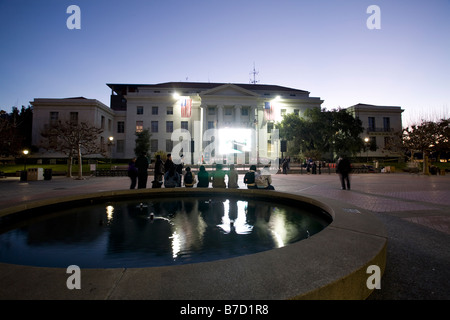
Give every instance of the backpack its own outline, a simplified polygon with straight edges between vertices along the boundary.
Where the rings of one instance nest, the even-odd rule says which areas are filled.
[[[187,172],[184,179],[186,185],[187,184],[193,184],[193,181],[192,172]]]

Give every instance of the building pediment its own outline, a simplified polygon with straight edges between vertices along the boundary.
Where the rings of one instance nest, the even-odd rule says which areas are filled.
[[[236,96],[243,97],[258,97],[260,96],[256,93],[252,91],[243,88],[237,85],[233,84],[224,84],[208,90],[204,91],[200,93],[200,96],[204,97],[211,96],[233,96],[238,97]]]

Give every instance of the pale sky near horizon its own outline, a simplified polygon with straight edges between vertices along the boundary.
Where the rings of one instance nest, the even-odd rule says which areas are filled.
[[[254,63],[259,74],[255,77],[259,84],[274,84],[309,91],[311,96],[323,99],[322,107],[329,109],[362,103],[403,107],[403,124],[421,117],[450,116],[450,0],[411,1],[403,0],[321,0],[313,1],[291,0],[226,0],[154,1],[48,0],[34,1],[12,0],[0,0],[0,108],[9,112],[13,106],[27,106],[35,98],[60,98],[80,96],[98,100],[109,106],[110,90],[105,83],[136,83],[150,84],[175,81],[249,83]],[[72,16],[66,12],[69,5],[77,5],[81,11],[80,29],[68,29],[65,21]],[[370,4],[380,7],[380,29],[371,30],[366,26],[373,13],[366,13]]]

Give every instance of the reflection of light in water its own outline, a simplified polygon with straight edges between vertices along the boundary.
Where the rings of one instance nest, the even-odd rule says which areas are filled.
[[[224,214],[222,218],[222,224],[218,225],[225,233],[230,233],[231,229],[231,221],[229,217],[229,200],[227,199],[224,203],[223,201],[224,209]]]
[[[239,234],[247,234],[252,232],[253,226],[249,225],[246,221],[247,221],[246,217],[248,202],[244,201],[237,201],[237,205],[238,211],[237,217],[234,223],[235,225],[236,233]]]
[[[287,227],[285,217],[285,215],[280,212],[273,212],[275,213],[271,215],[269,223],[269,228],[276,243],[279,248],[284,246],[285,241],[287,234]]]
[[[231,220],[229,216],[230,210],[230,202],[228,199],[223,203],[224,207],[224,214],[222,218],[222,224],[218,225],[225,233],[230,233],[232,225],[233,223],[235,234],[247,234],[252,232],[253,226],[249,225],[246,221],[247,221],[246,217],[247,209],[248,202],[244,201],[236,201],[237,209],[237,216],[235,220]]]
[[[114,207],[110,205],[109,204],[106,208],[107,219],[108,223],[111,219],[112,221],[114,211]]]
[[[181,250],[181,245],[180,236],[176,233],[178,232],[174,231],[171,237],[168,238],[172,239],[172,250],[173,258],[176,258]]]
[[[207,224],[200,214],[195,214],[187,215],[185,210],[178,211],[169,221],[172,229],[172,235],[169,237],[172,241],[172,251],[174,259],[187,252],[190,252],[194,247],[201,246],[203,242],[204,234],[207,228]],[[199,208],[195,208],[191,211],[197,211]]]

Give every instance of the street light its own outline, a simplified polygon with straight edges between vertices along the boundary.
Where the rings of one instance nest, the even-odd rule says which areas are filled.
[[[109,139],[109,144],[108,142],[109,147],[110,157],[110,166],[112,163],[112,149],[114,137],[112,136],[111,136],[107,139]]]
[[[365,137],[364,140],[367,150],[367,163],[368,161],[369,146],[369,140],[371,140],[367,137]]]
[[[29,150],[25,149],[22,151],[24,158],[24,169],[22,173],[21,174],[20,180],[23,181],[27,181],[27,177],[26,166],[27,155],[29,154]]]

